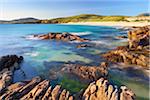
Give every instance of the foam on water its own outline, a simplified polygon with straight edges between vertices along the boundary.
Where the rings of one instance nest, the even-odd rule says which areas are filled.
[[[89,31],[85,32],[72,32],[69,34],[78,35],[80,36],[92,34],[92,32],[87,32]]]
[[[32,52],[30,53],[26,53],[24,54],[32,57],[35,57],[39,55],[41,53],[37,52]]]
[[[107,45],[108,46],[112,44],[109,42],[107,42],[103,40],[94,40],[89,42],[91,43],[100,45],[99,44]]]
[[[26,39],[31,40],[41,40],[39,38],[34,36],[35,35],[29,35],[25,37]]]

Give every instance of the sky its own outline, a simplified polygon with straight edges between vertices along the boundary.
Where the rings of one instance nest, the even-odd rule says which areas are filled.
[[[32,17],[40,19],[48,19],[52,18],[69,16],[81,14],[89,14],[108,15],[123,15],[132,16],[137,15],[141,13],[150,12],[150,0],[0,0],[0,20],[8,20],[15,19],[19,18]]]

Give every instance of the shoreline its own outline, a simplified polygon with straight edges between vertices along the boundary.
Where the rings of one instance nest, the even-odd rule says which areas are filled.
[[[18,88],[27,87],[18,91],[20,92],[15,92],[15,89],[13,90],[9,91],[9,90],[2,95],[5,95],[7,95],[7,93],[12,93],[11,91],[14,91],[14,94],[9,95],[6,98],[10,97],[12,98],[16,97],[13,95],[16,95],[17,98],[21,98],[30,99],[30,97],[38,98],[38,96],[43,98],[44,100],[45,95],[50,94],[50,96],[53,95],[60,95],[58,94],[52,94],[56,92],[52,92],[58,90],[59,90],[60,86],[64,88],[60,89],[59,93],[62,94],[64,93],[63,90],[64,89],[71,93],[71,97],[74,98],[78,94],[81,92],[72,92],[74,91],[81,90],[86,91],[90,89],[90,82],[87,82],[89,86],[88,87],[87,89],[81,84],[79,82],[75,83],[75,81],[70,81],[69,78],[65,78],[62,73],[67,74],[65,73],[69,73],[68,75],[75,75],[80,78],[82,83],[83,82],[83,78],[85,78],[85,80],[92,79],[90,80],[95,80],[95,84],[92,87],[90,91],[94,89],[95,91],[99,91],[98,90],[101,85],[96,85],[97,83],[102,84],[97,82],[100,82],[96,80],[100,80],[102,79],[100,79],[96,77],[101,77],[102,74],[103,78],[110,79],[108,80],[102,80],[104,85],[105,86],[110,86],[107,84],[104,84],[106,81],[106,83],[110,80],[114,82],[114,83],[110,85],[111,86],[113,87],[118,86],[117,88],[112,88],[112,90],[118,90],[118,89],[122,91],[123,88],[128,89],[127,87],[129,87],[129,89],[132,89],[131,94],[135,94],[136,94],[138,99],[140,98],[144,98],[148,99],[147,94],[147,87],[148,85],[145,80],[148,80],[147,76],[144,73],[142,68],[140,69],[136,67],[132,66],[128,66],[126,65],[122,67],[123,66],[116,66],[118,65],[112,66],[110,65],[107,67],[107,62],[112,61],[108,59],[108,61],[104,60],[104,62],[100,61],[101,65],[97,67],[98,66],[83,66],[82,64],[77,66],[72,64],[70,63],[72,62],[68,62],[67,61],[68,65],[63,65],[61,69],[60,65],[61,66],[60,64],[57,70],[50,69],[53,67],[53,66],[51,62],[45,63],[48,65],[43,67],[48,67],[49,72],[48,74],[46,73],[45,69],[43,71],[45,74],[41,73],[37,75],[42,76],[43,76],[43,78],[43,79],[39,77],[38,78],[36,77],[27,82],[20,85],[22,87],[16,87]],[[121,49],[124,51],[117,55],[119,58],[117,62],[118,63],[119,61],[123,64],[128,64],[128,61],[134,60],[131,58],[136,58],[134,62],[140,61],[135,52],[130,52],[129,54],[130,48],[126,47]],[[52,33],[48,33],[50,34],[39,35],[39,38],[41,38],[41,40],[48,40],[53,39],[60,40],[71,39],[71,36],[73,40],[76,39],[81,40],[84,42],[83,40],[76,36],[70,35],[60,35],[60,33],[57,33],[57,36]],[[55,83],[52,89],[51,95],[48,91],[51,90],[51,86],[52,87],[49,83],[51,81]],[[140,29],[140,35],[148,34],[142,29]],[[58,83],[61,85],[57,85],[56,78],[61,78],[61,83]],[[104,77],[107,76],[108,72],[107,68],[110,68],[109,69],[109,73],[112,72],[109,76],[110,77]],[[139,55],[140,59],[142,56],[142,60],[140,60],[141,61],[145,62],[145,60],[143,61],[143,56]],[[111,57],[116,58],[115,54],[110,56],[108,57]],[[93,55],[98,56],[102,55],[98,53],[99,54],[93,54]],[[13,82],[13,85],[17,85],[19,83]],[[89,58],[90,54],[89,56],[84,56],[85,58]],[[3,89],[11,88],[7,86]],[[127,95],[128,96],[130,96],[130,90]],[[122,59],[120,60],[120,54],[121,54]],[[142,93],[138,92],[139,88]],[[105,94],[109,92],[109,91],[105,93],[105,91],[102,91]],[[79,56],[81,52],[77,52]],[[31,61],[33,62],[31,63],[39,63],[37,62]],[[30,66],[30,62],[28,62],[28,66]],[[74,78],[72,77],[74,76],[70,76],[70,79]],[[35,93],[34,92],[34,90],[39,91]],[[94,46],[89,47],[94,49]],[[121,88],[120,85],[125,85]],[[90,93],[89,91],[83,94]],[[30,94],[35,94],[35,95],[30,96]],[[106,90],[104,89],[109,87],[107,87],[103,87],[105,88],[102,90]],[[85,53],[87,55],[91,53]],[[136,54],[136,56],[133,55],[133,53]],[[69,88],[67,85],[65,84],[69,84]],[[91,98],[91,94],[87,94],[90,96]],[[119,98],[121,94],[119,94],[118,98]],[[92,56],[94,61],[95,59],[94,60],[94,56]],[[86,46],[87,45],[83,45],[83,47]],[[123,62],[126,60],[126,63]],[[23,91],[27,91],[26,93]],[[116,93],[120,93],[120,91],[118,92]],[[102,97],[106,96],[108,95],[105,95]],[[132,99],[133,97],[136,95],[133,95]],[[145,27],[144,29],[147,30]],[[34,35],[37,36],[38,38],[38,35]],[[43,75],[47,74],[46,76]],[[100,99],[103,97],[98,98]],[[67,55],[67,53],[64,54]],[[43,64],[45,64],[44,61]],[[75,64],[77,64],[76,61]],[[50,65],[51,68],[49,68]],[[12,84],[9,85],[12,86]],[[32,89],[29,88],[32,87]],[[5,98],[5,96],[4,96],[4,100]],[[72,45],[75,46],[77,45]],[[45,57],[44,60],[45,62]],[[100,59],[102,58],[97,58]],[[132,59],[127,59],[130,58]],[[138,64],[140,63],[135,63]],[[48,77],[48,81],[47,78],[47,77]],[[93,96],[93,91],[92,94]],[[113,94],[115,93],[110,93]],[[61,94],[60,97],[62,96]]]
[[[63,23],[61,24],[68,25],[84,25],[97,26],[107,26],[120,27],[131,27],[135,26],[136,27],[140,27],[148,25],[150,25],[150,22],[70,22],[68,23]]]

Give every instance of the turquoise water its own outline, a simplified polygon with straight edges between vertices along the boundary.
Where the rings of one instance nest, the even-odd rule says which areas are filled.
[[[0,27],[0,56],[6,55],[9,54],[14,54],[21,55],[25,58],[19,70],[15,71],[14,78],[14,82],[19,81],[21,81],[25,79],[30,79],[38,75],[48,79],[51,80],[51,83],[58,84],[60,84],[68,89],[73,90],[75,90],[73,92],[79,91],[83,86],[84,89],[85,85],[80,83],[75,80],[69,79],[65,76],[62,76],[59,72],[60,69],[62,64],[67,63],[76,63],[86,65],[98,65],[101,61],[105,60],[100,56],[100,53],[102,53],[112,49],[120,45],[124,45],[124,42],[128,41],[126,40],[122,40],[116,39],[116,36],[125,35],[127,35],[125,31],[120,30],[114,27],[94,26],[72,25],[62,25],[52,24],[54,25],[46,24],[1,24]],[[70,42],[66,42],[51,40],[34,40],[27,38],[29,35],[46,33],[49,32],[69,32],[69,33],[78,35],[84,38],[86,38],[92,40],[86,44],[89,44],[93,46],[90,48],[77,49],[76,46],[83,43]],[[116,73],[111,75],[113,80],[117,82],[118,83],[124,84],[128,86],[133,89],[140,98],[148,98],[148,95],[146,94],[145,93],[148,93],[148,88],[147,90],[148,85],[143,86],[142,83],[137,83],[139,82],[133,80],[134,78],[129,79],[125,77],[124,79],[121,74],[117,73],[117,76]],[[142,94],[137,90],[139,89],[145,94]]]
[[[121,31],[116,29],[117,28],[98,26],[90,26],[70,25],[61,25],[35,24],[8,24],[4,25],[0,25],[0,55],[15,54],[21,55],[24,56],[24,62],[22,65],[21,70],[23,71],[18,71],[16,75],[16,77],[14,77],[14,81],[18,81],[26,79],[29,79],[37,75],[40,75],[49,71],[49,69],[56,65],[58,64],[56,63],[65,63],[69,62],[73,63],[94,64],[99,64],[99,63],[101,59],[95,55],[110,49],[114,47],[112,44],[116,45],[118,41],[115,37],[116,36],[124,33],[126,33]],[[80,35],[81,37],[90,39],[93,41],[89,43],[95,46],[93,47],[95,48],[83,49],[77,49],[76,46],[81,43],[74,43],[58,41],[52,40],[54,41],[48,41],[33,40],[26,38],[28,36],[32,34],[37,34],[46,33],[49,32],[69,32],[73,34]],[[24,75],[24,77],[22,73],[26,74]],[[43,75],[46,76],[47,74]]]

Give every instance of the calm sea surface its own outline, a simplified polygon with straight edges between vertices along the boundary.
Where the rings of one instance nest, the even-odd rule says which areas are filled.
[[[70,88],[75,92],[80,90],[81,83],[74,79],[68,79],[67,76],[58,75],[57,70],[59,70],[60,66],[65,63],[77,63],[85,65],[98,65],[102,60],[103,62],[103,58],[99,56],[101,52],[102,53],[112,49],[120,45],[124,45],[127,40],[126,39],[120,40],[116,38],[116,36],[125,35],[127,35],[126,32],[113,27],[95,26],[72,25],[59,25],[55,24],[51,25],[47,24],[0,24],[0,56],[1,56],[9,54],[14,54],[21,55],[24,57],[24,61],[21,66],[21,69],[17,70],[15,73],[14,78],[14,82],[19,81],[21,81],[25,79],[30,79],[38,75],[51,80],[52,84],[60,84],[66,88],[70,89]],[[51,40],[37,40],[29,38],[29,36],[33,34],[39,34],[46,33],[50,32],[68,32],[72,34],[78,35],[84,38],[86,38],[91,40],[93,40],[86,44],[90,44],[94,47],[83,49],[77,49],[76,46],[82,43],[72,42],[66,42]],[[127,85],[129,87],[135,91],[138,97],[144,99],[148,98],[148,85],[143,85],[135,80],[131,78],[127,77],[122,78],[120,73],[120,75],[119,75],[113,72],[112,71],[112,75],[114,82]],[[143,91],[141,92],[138,91]]]

